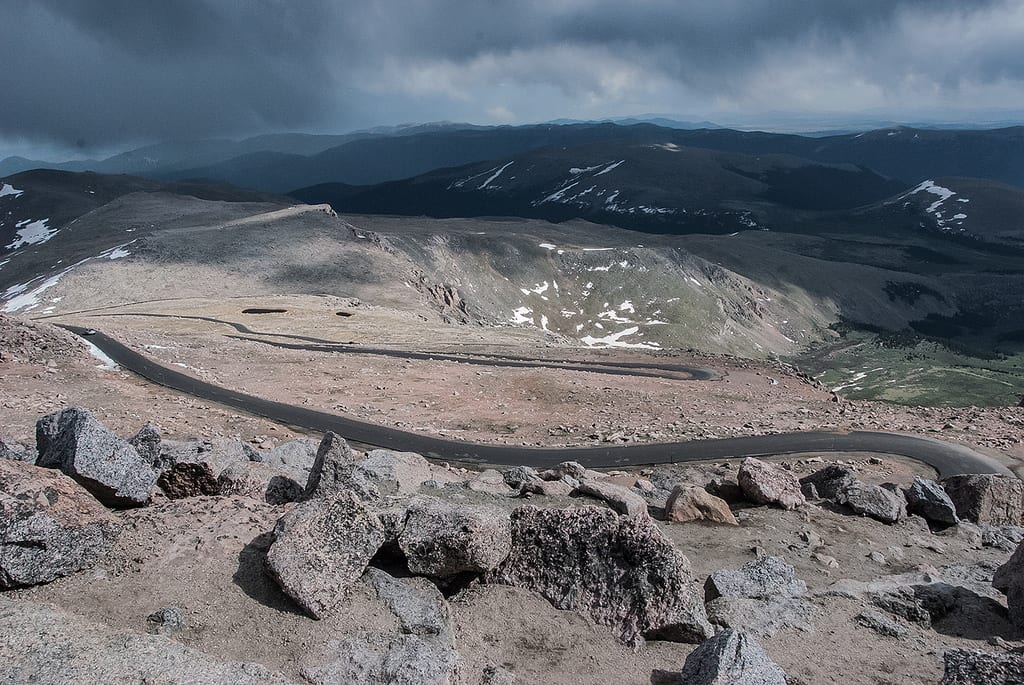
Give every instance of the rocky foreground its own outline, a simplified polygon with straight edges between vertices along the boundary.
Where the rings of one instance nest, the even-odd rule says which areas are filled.
[[[559,648],[547,614],[577,616],[586,623],[566,629],[600,645],[619,644],[623,655],[684,654],[673,666],[622,675],[627,682],[740,683],[826,682],[816,670],[787,674],[778,662],[799,663],[799,650],[829,645],[849,663],[861,643],[823,635],[836,608],[854,606],[856,630],[906,647],[925,661],[943,662],[943,683],[1016,683],[1024,680],[1024,653],[1014,644],[1024,626],[1024,481],[996,476],[956,476],[939,483],[918,477],[903,485],[868,482],[857,464],[806,460],[797,468],[747,458],[737,470],[648,471],[645,477],[590,471],[571,461],[541,473],[525,467],[475,473],[432,464],[419,455],[385,450],[357,451],[334,433],[261,451],[237,440],[183,442],[165,439],[152,423],[127,440],[114,435],[86,409],[70,408],[40,418],[34,445],[0,442],[0,682],[502,683],[566,681],[543,665]],[[762,526],[766,532],[813,518],[831,522],[836,535],[860,525],[880,539],[905,539],[904,548],[966,552],[943,567],[897,564],[906,553],[897,545],[859,555],[895,573],[818,584],[842,570],[837,551],[809,524],[781,555],[755,546],[752,560],[699,574],[677,541],[709,534],[727,545],[733,532]],[[500,623],[537,620],[538,644],[523,636],[515,648],[533,661],[528,670],[499,644]],[[577,682],[598,682],[597,665],[580,661]],[[240,587],[246,600],[228,612],[220,597]],[[905,675],[882,672],[863,682],[907,682]],[[238,634],[254,614],[264,618],[258,633]],[[812,562],[822,575],[803,578],[793,566]],[[235,555],[234,573],[210,573]],[[714,563],[715,551],[706,549],[701,568]],[[671,643],[690,645],[682,652],[664,652]],[[478,615],[492,605],[507,615]],[[964,639],[953,647],[940,633]],[[151,603],[144,616],[134,608]]]

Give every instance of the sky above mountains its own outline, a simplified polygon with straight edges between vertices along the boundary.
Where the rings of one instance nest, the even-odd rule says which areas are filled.
[[[1024,119],[1024,0],[643,0],[633,3],[592,0],[367,0],[343,3],[325,0],[0,0],[0,154],[35,154],[43,156],[94,155],[157,140],[243,136],[276,131],[340,132],[377,125],[444,120],[483,124],[524,123],[561,118],[592,119],[655,112],[740,126],[784,129],[787,118],[810,126],[864,120],[971,122]]]

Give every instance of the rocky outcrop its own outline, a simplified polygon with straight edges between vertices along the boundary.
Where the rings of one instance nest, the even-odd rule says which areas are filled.
[[[147,422],[128,442],[133,446],[142,458],[155,467],[159,468],[158,464],[160,460],[162,437],[158,426],[152,423]]]
[[[977,523],[1020,526],[1024,525],[1024,482],[1016,478],[989,474],[955,475],[944,480],[942,485],[954,504],[958,517]]]
[[[907,512],[919,515],[932,523],[942,526],[954,525],[959,523],[955,505],[941,485],[934,481],[914,476],[914,480],[910,487],[903,490],[907,503]]]
[[[92,566],[108,553],[119,532],[119,522],[77,483],[62,473],[11,460],[0,460],[0,589],[45,583]]]
[[[413,573],[442,578],[450,577],[464,572],[479,573],[491,570],[505,559],[511,547],[511,537],[509,517],[506,511],[491,506],[483,505],[453,504],[433,497],[417,497],[409,505],[404,527],[398,538],[399,546],[406,558],[409,568]]]
[[[344,492],[330,499],[315,499],[298,505],[279,520],[273,532],[273,542],[267,554],[267,567],[283,590],[314,618],[321,618],[331,612],[344,597],[345,590],[363,574],[370,561],[385,542],[385,532],[378,518],[353,493]]]
[[[522,587],[541,594],[557,608],[581,611],[597,622],[609,627],[626,644],[637,647],[645,637],[678,641],[701,641],[712,634],[711,626],[707,621],[702,599],[694,589],[689,561],[658,529],[656,524],[647,517],[621,517],[605,508],[545,509],[530,506],[517,509],[512,513],[512,549],[506,561],[485,576],[485,581]]]
[[[895,523],[906,517],[906,503],[902,494],[879,486],[865,483],[857,480],[845,485],[838,493],[836,497],[836,502],[847,506],[856,513],[873,518],[884,523]]]
[[[786,673],[769,658],[755,638],[747,633],[725,630],[710,638],[688,655],[681,676],[681,682],[687,685],[786,685]]]
[[[949,649],[944,654],[944,675],[940,685],[1015,685],[1024,682],[1024,655],[1019,653],[999,654],[967,649]]]
[[[560,480],[568,476],[576,480],[583,478],[586,473],[586,468],[579,463],[574,461],[567,461],[561,463],[554,467],[540,472],[539,476],[544,480],[551,481]]]
[[[697,486],[681,484],[676,485],[668,499],[665,508],[665,518],[672,522],[705,521],[734,525],[738,525],[738,521],[732,513],[726,501],[708,493],[705,489]]]
[[[337,469],[336,486],[351,490],[367,501],[373,501],[390,496],[408,496],[414,494],[422,484],[432,478],[429,463],[419,454],[379,449],[368,453],[364,459],[353,464],[343,465]]]
[[[253,451],[253,460],[267,464],[273,467],[296,471],[310,472],[315,463],[318,450],[318,442],[308,439],[300,439],[286,442],[266,452]]]
[[[518,490],[525,484],[531,481],[539,480],[540,478],[536,471],[530,467],[526,466],[516,466],[502,471],[503,478],[509,487]]]
[[[631,517],[644,517],[648,516],[647,502],[644,498],[624,487],[602,481],[586,478],[581,480],[576,489],[576,493],[593,497],[604,501],[614,510],[621,514]]]
[[[216,482],[216,494],[224,496],[238,495],[277,505],[298,501],[303,498],[305,489],[302,483],[306,480],[302,472],[293,471],[287,472],[268,464],[246,461],[233,463],[220,472]]]
[[[148,502],[159,474],[152,464],[142,457],[132,445],[109,432],[88,410],[81,408],[70,408],[43,417],[37,422],[36,429],[38,458],[36,463],[40,466],[59,469],[78,482],[106,505],[117,507],[139,506]]]
[[[811,629],[811,606],[803,597],[806,593],[806,584],[796,576],[794,569],[780,557],[764,556],[749,562],[737,570],[721,570],[711,574],[705,584],[706,609],[710,620],[720,626],[750,632],[763,637],[770,637],[783,628]]]
[[[1016,550],[1007,562],[998,569],[993,576],[992,585],[1006,596],[1010,619],[1016,626],[1024,628],[1024,542]]]
[[[790,511],[806,502],[802,493],[799,479],[792,473],[782,468],[754,458],[747,458],[743,462],[738,475],[739,484],[749,501],[759,504],[774,504]]]
[[[538,479],[525,482],[520,489],[522,493],[539,495],[553,497],[561,496],[566,497],[572,494],[575,490],[575,486],[564,480],[559,480],[547,481]]]
[[[168,685],[199,683],[207,685],[285,685],[290,682],[283,676],[255,663],[221,662],[165,637],[113,629],[52,608],[21,599],[16,600],[0,596],[0,644],[4,659],[0,674],[0,683],[33,683],[39,685],[64,685],[68,683],[164,683]]]

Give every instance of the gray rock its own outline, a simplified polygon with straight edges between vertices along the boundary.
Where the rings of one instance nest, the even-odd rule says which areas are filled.
[[[539,475],[543,480],[554,481],[559,480],[568,476],[576,480],[584,478],[587,470],[580,463],[573,461],[567,461],[561,463],[554,467],[541,472]]]
[[[704,487],[705,491],[713,496],[721,499],[730,504],[737,504],[744,501],[744,494],[742,489],[739,485],[738,481],[724,478],[716,478],[709,481]]]
[[[429,463],[420,455],[409,452],[399,452],[380,449],[369,452],[365,458],[357,463],[340,467],[337,484],[355,492],[366,501],[374,501],[390,496],[408,496],[416,493],[420,486],[432,478]]]
[[[1012,622],[1019,627],[1024,627],[1024,544],[1021,544],[1012,555],[1010,559],[995,572],[992,582],[993,587],[1006,596],[1009,615]]]
[[[0,459],[5,459],[33,463],[36,461],[36,455],[34,450],[30,447],[16,442],[12,440],[7,440],[0,438]]]
[[[512,549],[507,559],[497,568],[485,576],[484,581],[521,587],[539,593],[558,609],[583,611],[598,623],[609,626],[615,635],[628,645],[639,646],[644,637],[677,641],[701,641],[712,634],[700,595],[693,586],[689,561],[661,532],[651,519],[621,517],[605,508],[546,509],[528,506],[516,509],[512,515]]]
[[[286,685],[290,681],[258,664],[219,661],[165,637],[114,629],[22,598],[16,600],[0,596],[0,631],[4,661],[0,674],[0,683],[7,685],[30,683],[38,685],[64,685],[68,683],[159,683],[169,685],[187,685],[197,683],[208,685]]]
[[[162,437],[158,426],[152,423],[147,422],[128,442],[133,446],[142,458],[159,470]]]
[[[313,664],[303,667],[300,674],[313,685],[338,685],[352,683],[364,685],[449,685],[456,680],[459,664],[458,654],[451,645],[435,638],[426,638],[412,634],[403,634],[382,645],[375,645],[364,639],[354,638],[330,642],[314,657]]]
[[[268,568],[283,590],[315,618],[321,618],[331,612],[344,598],[345,590],[363,574],[370,561],[385,542],[385,532],[378,518],[352,492],[342,492],[332,498],[311,500],[298,505],[279,520],[273,532],[273,541],[267,555]]]
[[[506,483],[509,487],[517,490],[521,489],[524,484],[531,481],[540,479],[535,470],[527,466],[515,466],[503,471],[502,475]]]
[[[885,637],[903,638],[909,634],[909,628],[900,622],[878,611],[871,609],[865,609],[856,616],[856,619],[859,624],[868,628]]]
[[[404,528],[399,536],[399,546],[406,557],[409,568],[413,573],[443,578],[465,572],[480,573],[492,569],[504,560],[511,547],[509,513],[496,507],[484,505],[455,504],[431,497],[416,497],[409,505]]]
[[[166,607],[158,610],[147,617],[147,632],[152,634],[171,635],[178,633],[185,627],[185,621],[182,611],[176,607]]]
[[[1016,526],[995,526],[988,524],[982,524],[978,528],[981,547],[994,547],[1009,552],[1013,552],[1024,539],[1024,529]]]
[[[944,489],[937,483],[931,480],[915,477],[911,486],[904,490],[908,512],[919,515],[931,522],[942,525],[954,525],[960,522],[956,512],[956,507]]]
[[[120,528],[118,520],[77,483],[62,473],[18,461],[0,460],[0,589],[45,583],[92,566],[109,552],[118,535]]]
[[[967,649],[949,649],[944,654],[944,675],[941,685],[1018,685],[1024,682],[1024,654],[1016,653],[997,654]]]
[[[309,472],[314,466],[318,451],[318,443],[310,439],[297,439],[282,444],[266,452],[255,452],[258,461],[274,467],[298,471]]]
[[[844,466],[832,464],[800,479],[799,482],[806,493],[810,493],[813,487],[814,498],[818,498],[832,500],[848,485],[856,480],[856,472],[849,468]]]
[[[745,633],[727,629],[710,638],[687,656],[681,676],[681,681],[687,685],[786,685],[786,673],[769,658],[755,638]]]
[[[514,673],[500,666],[494,665],[487,665],[483,670],[480,682],[480,685],[513,685],[516,681],[516,677]]]
[[[747,458],[742,463],[738,476],[739,485],[749,501],[759,504],[774,504],[791,511],[806,502],[801,490],[800,482],[794,474],[779,467],[754,458]]]
[[[251,458],[256,453],[249,445],[237,439],[217,439],[198,441],[180,441],[163,439],[160,443],[160,453],[155,464],[159,471],[164,471],[179,463],[206,463],[215,478],[225,468],[231,464],[242,461],[256,461]]]
[[[801,597],[784,597],[765,599],[756,599],[736,597],[719,597],[706,603],[706,609],[709,621],[714,625],[750,633],[762,638],[771,638],[782,629],[795,629],[810,633],[813,629],[814,610],[811,603]]]
[[[314,461],[305,486],[304,498],[331,496],[347,488],[346,476],[351,466],[363,460],[363,455],[352,449],[344,439],[335,433],[327,431],[317,448]]]
[[[43,417],[36,424],[38,458],[36,463],[40,466],[59,469],[77,481],[107,506],[122,507],[139,506],[148,502],[159,474],[152,464],[142,457],[133,446],[110,433],[88,410],[81,408],[69,408]]]
[[[257,462],[240,461],[227,466],[219,475],[216,482],[217,494],[224,496],[242,496],[276,505],[299,501],[303,496],[305,489],[302,484],[307,480],[301,471],[285,471],[280,468]]]
[[[807,590],[806,583],[798,578],[793,567],[777,556],[762,556],[745,564],[738,570],[720,570],[711,574],[705,584],[705,597],[708,602],[718,597],[735,598],[768,599],[803,596]]]
[[[619,513],[631,517],[644,517],[648,516],[647,502],[644,498],[624,487],[610,483],[588,479],[583,479],[576,489],[577,494],[583,494],[603,500],[613,509]]]
[[[738,521],[732,513],[726,501],[709,493],[703,488],[691,485],[681,484],[675,486],[665,505],[665,516],[667,520],[675,522],[700,521],[738,525]]]
[[[443,596],[434,584],[423,578],[396,578],[381,570],[371,567],[366,569],[366,577],[377,593],[378,597],[400,621],[403,632],[418,635],[438,635],[450,632],[450,614],[448,605]]]
[[[559,496],[566,497],[572,494],[575,490],[574,486],[563,480],[546,481],[542,480],[526,481],[521,488],[521,492],[524,493],[555,497]]]
[[[856,513],[873,518],[884,523],[895,523],[906,517],[906,507],[903,495],[877,485],[866,484],[860,481],[854,481],[847,484],[838,494],[836,498],[837,503],[846,505]]]
[[[989,474],[954,475],[941,483],[955,506],[957,514],[960,518],[981,524],[1023,526],[1024,522],[1024,482],[1016,478]]]
[[[508,486],[501,472],[493,469],[488,469],[479,473],[473,478],[466,482],[466,487],[471,491],[502,496],[510,496],[515,494]]]

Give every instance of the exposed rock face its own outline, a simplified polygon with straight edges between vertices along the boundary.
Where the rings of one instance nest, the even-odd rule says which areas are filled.
[[[769,637],[782,628],[790,627],[806,630],[811,630],[811,607],[803,597],[806,593],[806,584],[796,576],[794,569],[780,557],[764,556],[747,563],[738,570],[721,570],[711,574],[705,584],[706,609],[710,620],[717,625],[753,633],[763,637]]]
[[[838,494],[836,498],[837,503],[844,504],[858,514],[865,515],[885,523],[894,523],[906,517],[905,501],[901,493],[897,493],[883,487],[864,483],[860,481],[854,481],[845,486]]]
[[[856,481],[856,473],[848,467],[832,464],[809,475],[800,479],[800,483],[805,494],[812,490],[817,498],[833,500],[848,485]]]
[[[110,433],[87,409],[70,408],[43,417],[36,424],[38,458],[36,463],[40,466],[59,469],[77,481],[103,503],[115,507],[139,506],[148,502],[158,476],[157,470],[141,456],[133,446]]]
[[[518,490],[527,482],[538,480],[539,478],[535,470],[527,466],[516,466],[503,471],[502,475],[507,485],[512,488]]]
[[[648,516],[647,502],[644,498],[626,488],[610,483],[584,478],[576,489],[576,493],[592,496],[607,502],[611,508],[621,514],[631,517],[644,517]]]
[[[577,480],[583,478],[586,473],[586,468],[579,463],[574,461],[567,461],[559,464],[555,467],[543,471],[538,475],[544,480],[552,481],[564,479],[567,476]]]
[[[508,513],[493,506],[454,504],[430,497],[419,497],[410,502],[404,528],[398,538],[399,546],[406,557],[409,568],[413,573],[443,578],[466,572],[480,573],[494,568],[505,559],[511,549],[511,534]]]
[[[806,502],[801,490],[799,479],[793,474],[779,467],[754,458],[747,458],[743,462],[738,475],[738,481],[746,497],[751,501],[758,504],[775,504],[790,511]]]
[[[119,532],[118,520],[78,484],[62,473],[11,460],[0,460],[0,589],[44,583],[92,566],[109,551]]]
[[[544,509],[529,506],[516,509],[512,515],[512,551],[504,562],[485,577],[486,582],[507,584],[538,592],[557,608],[583,611],[599,623],[609,626],[615,635],[631,646],[640,646],[644,637],[680,641],[700,641],[711,635],[702,600],[693,587],[689,560],[665,538],[651,519],[621,517],[604,508]]]
[[[165,637],[114,629],[23,599],[14,600],[0,596],[0,643],[3,647],[4,662],[0,672],[0,683],[34,683],[40,685],[64,685],[68,683],[160,683],[170,685],[201,683],[205,685],[285,685],[290,682],[283,676],[254,663],[220,662]]]
[[[165,471],[180,463],[206,463],[210,471],[215,477],[228,465],[241,461],[255,461],[256,452],[247,444],[237,439],[216,439],[212,440],[192,441],[161,440],[159,455],[155,464],[158,470]]]
[[[941,685],[1014,685],[1024,682],[1024,655],[1018,653],[1002,654],[987,653],[979,650],[959,649],[950,649],[944,653],[944,675]]]
[[[909,629],[902,623],[878,611],[871,609],[867,609],[857,614],[856,619],[859,624],[871,629],[881,635],[888,637],[900,638],[904,637],[909,633]]]
[[[903,491],[907,502],[908,513],[920,515],[930,522],[942,525],[953,525],[959,523],[956,508],[946,491],[937,483],[931,480],[915,477],[911,486]]]
[[[726,630],[710,638],[687,656],[680,680],[687,685],[786,685],[786,673],[769,658],[755,638],[745,633]]]
[[[231,464],[221,472],[216,481],[217,494],[225,496],[235,495],[247,497],[277,505],[301,500],[305,489],[301,483],[305,481],[304,474],[295,471],[287,472],[264,463],[242,461]]]
[[[319,497],[328,497],[346,489],[344,475],[346,468],[356,463],[362,459],[362,455],[351,448],[343,438],[332,432],[327,432],[318,446],[315,457],[305,488],[304,498]]]
[[[1015,478],[988,474],[955,475],[944,480],[942,484],[956,508],[957,515],[961,518],[978,523],[988,523],[992,525],[1007,525],[1020,526],[1024,525],[1024,481]]]
[[[665,509],[666,519],[673,522],[702,521],[738,525],[738,522],[725,501],[709,493],[703,488],[696,486],[682,484],[676,486],[669,497]]]
[[[539,479],[526,482],[522,485],[522,493],[536,494],[544,496],[569,496],[574,492],[575,487],[564,480],[545,481]]]
[[[509,487],[504,478],[502,473],[493,469],[488,469],[479,473],[473,478],[466,482],[466,487],[475,492],[479,492],[502,496],[509,496],[514,493]]]
[[[1007,562],[997,570],[993,577],[992,585],[1006,596],[1010,619],[1017,626],[1024,627],[1024,542],[1016,550]]]
[[[141,457],[154,466],[159,468],[158,464],[160,459],[162,437],[158,426],[152,423],[147,422],[128,442],[134,447]]]
[[[423,578],[396,578],[381,570],[371,567],[366,570],[366,578],[375,589],[378,596],[401,622],[402,632],[419,635],[438,635],[450,631],[450,614],[448,605],[441,593],[434,584]]]
[[[353,493],[343,492],[333,498],[311,500],[298,505],[279,520],[273,532],[274,540],[267,554],[268,568],[283,590],[315,618],[323,618],[344,599],[344,591],[362,575],[370,561],[385,541],[385,532],[378,518]]]

